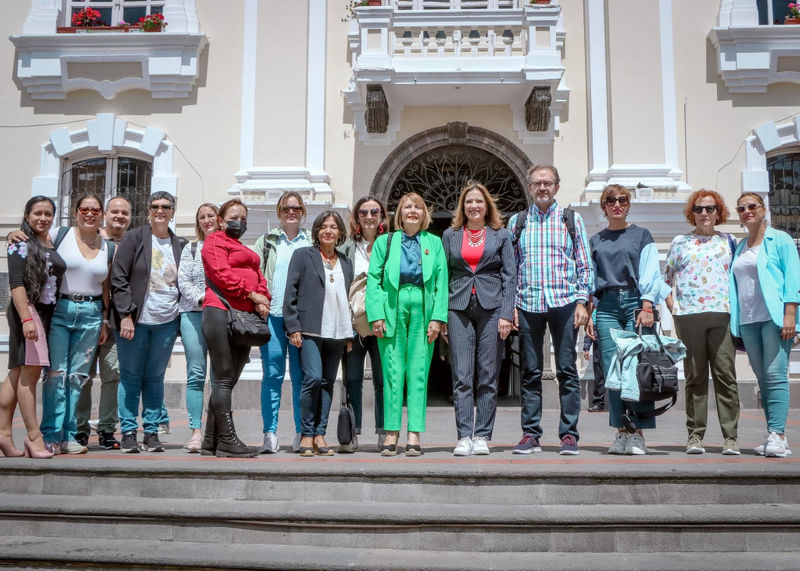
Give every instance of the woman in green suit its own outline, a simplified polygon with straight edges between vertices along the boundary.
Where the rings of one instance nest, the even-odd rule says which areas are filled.
[[[390,234],[379,236],[373,246],[368,275],[366,299],[367,317],[378,340],[384,379],[384,425],[386,436],[380,455],[393,457],[396,453],[399,431],[401,427],[404,386],[407,392],[408,439],[406,449],[406,456],[420,456],[419,433],[425,430],[428,373],[435,339],[439,336],[442,324],[446,324],[448,312],[448,285],[447,262],[440,238],[426,231],[431,221],[430,214],[421,196],[415,193],[408,193],[399,200],[395,217],[395,227],[400,229]]]

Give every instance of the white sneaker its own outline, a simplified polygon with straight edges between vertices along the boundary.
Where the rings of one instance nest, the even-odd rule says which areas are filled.
[[[465,437],[460,439],[456,447],[454,448],[453,453],[454,456],[470,456],[473,452],[473,443],[472,439],[468,437]]]
[[[607,453],[613,455],[624,455],[628,438],[628,432],[617,432],[614,442],[612,444],[609,448]]]
[[[765,456],[770,457],[784,458],[792,455],[792,451],[788,449],[788,439],[784,436],[782,439],[776,432],[771,432],[768,437],[768,441],[765,447]]]
[[[83,454],[88,452],[88,448],[73,440],[62,442],[60,447],[63,454]]]
[[[627,440],[624,453],[627,455],[643,455],[647,453],[647,449],[644,436],[635,432],[629,436]]]
[[[701,438],[695,435],[689,439],[687,444],[686,451],[687,454],[705,454],[705,449]]]
[[[302,437],[299,433],[295,435],[295,436],[292,443],[292,452],[295,453],[299,453],[300,451],[300,444]]]
[[[472,439],[472,455],[489,455],[490,451],[486,437],[477,436]]]
[[[767,434],[764,438],[763,442],[758,446],[754,448],[754,454],[758,456],[765,456],[765,453],[766,447],[769,441],[769,434]]]
[[[259,447],[258,452],[260,454],[265,454],[263,453],[272,454],[279,452],[279,446],[277,436],[275,432],[265,432],[263,438],[263,443],[261,447]]]

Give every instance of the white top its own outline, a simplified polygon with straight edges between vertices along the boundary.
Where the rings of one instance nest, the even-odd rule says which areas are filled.
[[[159,238],[153,235],[152,242],[151,268],[146,296],[139,323],[153,325],[168,323],[177,317],[179,309],[178,305],[179,291],[177,286],[178,270],[172,248],[171,238]]]
[[[98,296],[102,294],[102,284],[108,276],[108,246],[105,240],[101,240],[101,245],[95,257],[91,260],[84,257],[80,251],[77,242],[76,229],[71,228],[58,247],[58,252],[66,264],[67,268],[61,283],[60,293],[93,296]]]
[[[187,243],[182,252],[178,272],[178,288],[180,292],[179,309],[181,313],[202,311],[201,300],[205,297],[206,285],[206,278],[201,256],[203,241],[198,241],[193,258],[192,253],[192,243]]]
[[[744,248],[733,264],[733,270],[737,286],[740,315],[739,321],[740,325],[770,321],[771,318],[764,299],[757,270],[757,260],[760,248],[760,244],[751,248],[745,243]]]
[[[358,276],[362,273],[368,273],[370,260],[370,254],[367,250],[368,243],[363,237],[355,243],[354,262],[354,276]]]
[[[341,263],[337,262],[332,270],[323,265],[325,276],[325,291],[320,334],[320,338],[333,339],[350,339],[353,335],[353,330],[347,293]]]

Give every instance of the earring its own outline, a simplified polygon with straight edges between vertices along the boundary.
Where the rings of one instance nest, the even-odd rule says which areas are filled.
[[[384,232],[384,226],[382,222],[379,224],[378,231],[379,234]]]
[[[361,224],[357,224],[356,228],[357,234],[361,235],[362,233],[362,229],[360,225]]]

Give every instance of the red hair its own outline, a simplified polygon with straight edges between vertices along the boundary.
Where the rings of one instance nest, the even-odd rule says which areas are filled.
[[[696,223],[692,209],[700,199],[709,197],[713,199],[717,208],[717,219],[716,224],[723,224],[727,222],[729,212],[721,195],[715,191],[703,189],[700,189],[691,193],[688,198],[687,203],[684,209],[684,214],[686,219],[690,225],[695,226]]]

